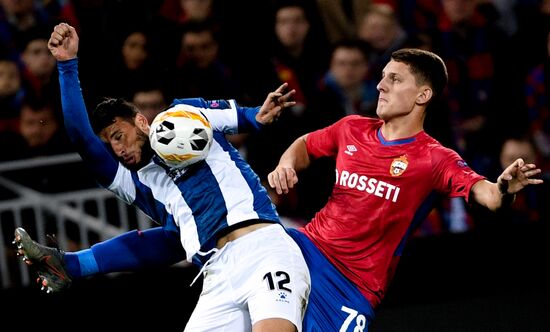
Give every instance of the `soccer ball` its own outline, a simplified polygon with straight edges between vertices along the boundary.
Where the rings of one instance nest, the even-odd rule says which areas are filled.
[[[213,134],[211,126],[209,122],[201,112],[191,106],[182,104],[178,104],[171,108],[158,114],[152,122],[150,130],[150,143],[152,148],[161,159],[169,166],[173,168],[184,168],[206,158],[213,140]]]

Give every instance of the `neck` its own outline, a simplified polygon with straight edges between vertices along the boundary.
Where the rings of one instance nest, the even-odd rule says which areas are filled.
[[[381,132],[386,140],[396,140],[411,137],[417,134],[423,130],[423,125],[422,121],[415,121],[409,118],[395,118],[384,122],[381,128]]]

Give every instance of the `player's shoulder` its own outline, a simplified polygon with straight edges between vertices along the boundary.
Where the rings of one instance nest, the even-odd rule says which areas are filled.
[[[421,132],[415,137],[417,138],[416,143],[416,150],[420,146],[422,147],[421,151],[426,151],[432,155],[432,157],[442,158],[446,156],[450,156],[456,154],[454,150],[441,144],[438,140],[434,138],[425,132]]]
[[[423,131],[416,135],[418,141],[428,149],[443,150],[449,149],[442,144],[436,139],[424,131]]]
[[[447,162],[453,161],[462,160],[462,157],[456,151],[449,147],[445,146],[438,141],[434,138],[426,134],[424,144],[426,148],[430,154],[434,163]]]
[[[341,121],[346,121],[366,123],[382,123],[382,119],[376,118],[360,115],[354,114],[352,115],[348,115],[342,118]]]
[[[341,125],[347,125],[351,126],[355,128],[360,127],[365,128],[363,127],[368,127],[372,126],[376,127],[382,125],[383,121],[377,118],[368,117],[360,115],[348,115],[339,120],[337,123]]]

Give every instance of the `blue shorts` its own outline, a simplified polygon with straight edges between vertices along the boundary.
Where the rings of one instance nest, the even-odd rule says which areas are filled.
[[[367,332],[370,324],[374,318],[374,312],[371,305],[354,284],[338,271],[324,256],[305,234],[295,229],[287,229],[287,231],[300,247],[309,269],[311,278],[311,291],[303,323],[303,332],[335,331],[344,332]]]

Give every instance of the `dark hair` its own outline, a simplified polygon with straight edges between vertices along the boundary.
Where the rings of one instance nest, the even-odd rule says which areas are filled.
[[[448,81],[448,76],[447,69],[443,60],[435,53],[425,50],[414,48],[405,48],[393,52],[391,56],[392,60],[405,63],[409,66],[412,73],[415,77],[418,83],[422,84],[426,83],[430,85],[434,92],[434,99],[442,95]]]
[[[91,120],[91,124],[94,131],[97,134],[107,127],[114,123],[116,117],[120,117],[132,124],[138,111],[134,105],[121,98],[107,98],[96,106],[96,107],[92,113]]]

